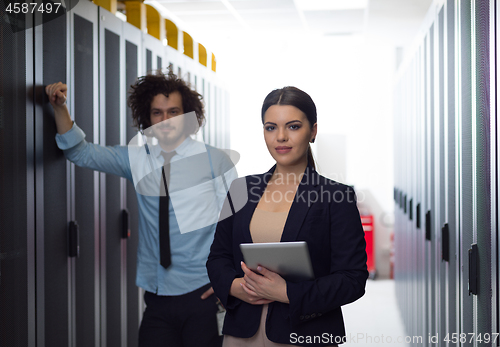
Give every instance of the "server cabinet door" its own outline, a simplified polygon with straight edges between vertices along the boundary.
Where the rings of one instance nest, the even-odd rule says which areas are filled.
[[[469,296],[468,287],[469,272],[468,265],[468,251],[473,241],[473,167],[472,144],[472,68],[471,61],[472,57],[471,42],[471,2],[467,0],[461,0],[459,6],[460,18],[458,22],[460,39],[460,66],[459,70],[460,86],[459,100],[460,130],[459,137],[460,145],[459,149],[460,177],[459,187],[460,191],[459,197],[460,215],[460,227],[459,242],[460,248],[459,252],[460,256],[460,261],[462,265],[460,275],[460,333],[473,333],[473,296]]]
[[[44,86],[58,82],[67,83],[67,50],[68,52],[67,39],[68,12],[66,14],[50,21],[43,20],[43,25],[35,26],[35,45],[36,53],[35,68],[40,101],[36,106],[35,121],[39,124],[36,128],[37,143],[36,147],[37,157],[41,159],[37,166],[37,201],[37,236],[41,241],[37,241],[37,314],[39,322],[37,328],[38,346],[70,346],[69,336],[71,330],[70,317],[69,290],[71,283],[69,272],[71,261],[68,255],[68,237],[70,217],[70,171],[71,165],[66,159],[63,153],[56,145],[55,138],[57,132],[52,108],[44,91]]]
[[[30,346],[35,344],[35,253],[35,214],[34,151],[33,87],[34,82],[33,73],[33,29],[8,25],[5,20],[0,25],[0,37],[2,48],[0,52],[1,85],[0,94],[0,286],[0,345],[5,346]]]
[[[80,233],[80,257],[74,261],[72,293],[72,316],[74,323],[72,341],[74,346],[101,346],[100,287],[99,218],[99,173],[85,168],[74,167],[74,174],[72,184],[73,211],[72,218],[78,222]],[[87,1],[80,1],[70,13],[70,68],[69,99],[71,103],[70,113],[75,121],[86,134],[86,141],[99,144],[98,101],[98,15],[97,6]]]
[[[423,221],[426,191],[425,180],[425,162],[426,158],[425,147],[425,134],[426,90],[426,85],[425,42],[424,40],[419,49],[419,68],[418,66],[419,86],[418,91],[419,97],[417,121],[416,125],[417,133],[416,143],[417,147],[417,191],[415,207],[415,221],[417,237],[417,246],[418,252],[417,256],[418,268],[417,291],[419,304],[418,315],[418,332],[423,336],[427,336],[426,331],[427,314],[426,297],[426,266],[425,249],[426,245],[425,234],[425,230]]]
[[[148,34],[142,33],[143,61],[143,69],[140,74],[143,75],[150,73],[155,73],[155,70],[160,69],[168,66],[164,66],[164,47],[162,42]]]
[[[436,305],[435,276],[436,269],[435,238],[432,220],[435,219],[435,178],[434,169],[435,171],[434,152],[435,148],[434,143],[434,132],[435,94],[435,85],[434,78],[435,74],[434,63],[434,40],[435,24],[430,27],[427,39],[428,43],[427,62],[427,85],[428,89],[427,94],[428,98],[426,120],[426,153],[427,157],[426,164],[426,186],[427,190],[426,197],[426,214],[431,223],[426,223],[427,233],[430,237],[430,240],[426,242],[427,278],[427,285],[428,327],[427,332],[433,336],[436,334]]]
[[[436,64],[436,108],[435,125],[436,127],[435,136],[436,179],[435,183],[436,215],[434,226],[435,230],[436,248],[436,295],[437,293],[436,313],[438,321],[437,330],[438,335],[443,337],[450,331],[447,331],[448,309],[448,278],[447,273],[448,267],[448,263],[443,260],[443,247],[448,246],[443,243],[445,239],[442,234],[443,226],[447,221],[446,216],[447,168],[447,153],[445,150],[445,144],[447,139],[447,135],[445,131],[445,94],[445,70],[444,49],[445,51],[444,20],[445,9],[443,5],[438,12],[436,27],[437,31],[436,40],[437,45],[436,50],[437,55]]]
[[[494,57],[495,53],[494,31],[495,23],[494,13],[495,1],[481,1],[475,0],[474,5],[475,12],[473,17],[475,22],[473,38],[475,36],[475,67],[475,120],[474,132],[476,143],[474,147],[474,153],[476,173],[475,178],[475,211],[476,215],[475,238],[478,249],[478,279],[477,283],[478,293],[476,297],[475,332],[476,336],[490,334],[497,328],[491,325],[496,318],[494,310],[494,292],[499,287],[496,281],[494,268],[498,261],[495,253],[496,249],[495,245],[497,229],[496,223],[495,200],[491,197],[495,196],[495,183],[498,179],[496,173],[496,153],[494,143],[496,136],[494,130],[496,126],[496,107],[495,98],[490,96],[495,95],[495,82],[496,78]]]
[[[167,45],[164,49],[165,63],[164,61],[165,68],[167,68],[174,73],[177,74],[178,70],[180,66],[179,63],[182,59],[182,54],[177,50]]]
[[[411,76],[412,81],[409,125],[410,129],[409,135],[410,147],[409,157],[410,161],[409,170],[409,195],[407,220],[409,233],[409,249],[411,256],[410,262],[411,266],[411,286],[410,297],[414,298],[412,301],[412,311],[415,313],[411,316],[412,334],[416,335],[420,332],[416,329],[418,322],[418,310],[419,312],[418,300],[414,299],[418,297],[417,288],[418,263],[417,259],[418,251],[417,247],[418,243],[416,226],[414,222],[415,216],[415,202],[417,194],[417,162],[416,164],[417,156],[416,139],[417,135],[416,131],[416,122],[418,107],[418,85],[417,81],[418,77],[417,73],[418,69],[418,54],[413,59],[411,66]]]
[[[447,122],[447,189],[446,221],[448,225],[449,237],[449,254],[448,277],[446,281],[448,288],[448,306],[447,317],[448,315],[447,327],[450,334],[459,332],[458,320],[459,318],[458,292],[459,288],[459,276],[460,268],[457,255],[458,233],[457,211],[458,205],[457,197],[459,196],[458,185],[458,164],[457,156],[458,140],[456,136],[457,132],[456,101],[455,94],[457,89],[455,75],[456,65],[455,42],[455,1],[451,0],[447,0],[446,5],[446,21],[445,25],[446,31],[446,43],[445,47],[446,55],[445,61],[446,69],[446,75],[445,79],[447,83],[446,98],[446,104],[447,108],[445,121]]]
[[[144,306],[141,292],[136,285],[137,252],[138,242],[138,208],[136,192],[132,183],[127,181],[126,186],[125,202],[129,215],[129,226],[130,234],[127,240],[126,250],[126,280],[127,324],[127,339],[129,347],[135,346],[138,339],[138,329]],[[126,72],[123,80],[124,88],[122,89],[126,98],[131,86],[137,80],[142,62],[141,54],[142,50],[142,33],[135,27],[127,23],[123,23],[123,36],[125,39],[125,66]],[[137,135],[137,130],[134,126],[130,107],[125,107],[125,122],[126,126],[125,133],[126,143],[129,144],[133,137]]]
[[[206,107],[205,107],[207,119],[208,131],[208,140],[206,141],[209,145],[216,146],[216,131],[215,108],[215,87],[214,83],[209,80],[207,84],[205,103]]]
[[[100,268],[101,306],[101,340],[103,346],[114,347],[124,346],[126,339],[126,325],[127,313],[125,284],[126,280],[126,239],[122,229],[122,212],[125,207],[124,201],[125,179],[115,175],[100,173],[101,221],[100,248],[101,258]],[[99,107],[100,144],[104,146],[125,145],[125,138],[122,134],[124,126],[124,109],[122,105],[126,102],[122,91],[125,72],[125,52],[123,34],[123,21],[107,10],[99,6],[99,88],[100,92]]]
[[[210,135],[210,124],[208,119],[209,115],[209,105],[210,107],[208,84],[207,74],[204,74],[206,75],[202,78],[201,85],[201,95],[202,93],[204,99],[205,115],[206,118],[205,123],[202,130],[203,134],[203,139],[205,143],[209,143]]]
[[[184,69],[183,76],[184,80],[190,84],[193,89],[195,89],[195,80],[194,78],[196,74],[196,66],[197,62],[191,58],[185,55],[183,55],[184,65]]]

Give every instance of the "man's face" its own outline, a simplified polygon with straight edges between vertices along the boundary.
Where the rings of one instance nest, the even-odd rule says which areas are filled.
[[[164,150],[169,151],[173,150],[181,144],[188,135],[185,130],[185,122],[183,116],[179,117],[178,116],[183,114],[182,95],[177,91],[171,93],[168,97],[162,94],[158,94],[152,99],[150,110],[150,118],[153,134],[158,140],[160,145]]]

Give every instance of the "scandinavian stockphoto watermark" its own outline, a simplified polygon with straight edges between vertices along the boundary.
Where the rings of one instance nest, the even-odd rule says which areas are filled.
[[[77,5],[78,0],[56,0],[52,1],[48,0],[30,0],[26,1],[12,0],[0,0],[0,17],[3,22],[8,25],[13,33],[16,33],[33,27],[37,25],[44,24],[57,18],[63,15]]]
[[[246,186],[238,186],[237,192],[233,194],[230,206],[224,203],[231,184],[231,180],[237,177],[235,166],[239,159],[239,155],[236,151],[218,149],[199,141],[192,141],[188,146],[178,145],[178,140],[185,134],[196,133],[199,127],[195,112],[190,112],[158,123],[142,131],[131,139],[128,145],[128,152],[133,181],[137,193],[151,197],[165,196],[167,192],[164,188],[166,183],[168,189],[168,193],[180,231],[183,234],[210,226],[228,217],[243,207],[247,201]],[[171,158],[169,163],[165,163],[162,154],[162,148],[172,147],[174,143],[179,146],[175,148],[178,153]],[[171,181],[168,177],[175,177]]]
[[[364,202],[364,193],[356,194],[353,188],[349,186],[341,187],[339,182],[332,180],[326,180],[317,175],[308,174],[302,173],[298,175],[294,173],[285,173],[287,174],[274,173],[274,179],[270,180],[272,173],[265,173],[262,178],[258,177],[253,183],[249,190],[249,201],[256,202],[263,199],[267,202],[279,203],[285,201],[289,203],[295,202],[306,203],[308,207],[316,203],[340,203],[345,202],[349,203]],[[297,191],[274,189],[272,192],[261,197],[260,192],[260,188],[264,182],[267,182],[267,186],[273,186],[288,185],[288,182],[299,182],[304,185],[315,185],[314,189],[305,190],[299,189]],[[337,187],[340,189],[334,189],[328,188],[328,186]]]
[[[360,200],[352,188],[331,180],[327,180],[311,172],[298,175],[291,173],[285,175],[269,173],[254,177],[248,187],[246,179],[239,179],[232,182],[237,176],[235,167],[240,157],[236,151],[227,149],[218,149],[199,141],[193,141],[189,146],[189,150],[183,150],[182,144],[177,143],[187,134],[194,134],[200,129],[195,112],[190,112],[160,122],[140,131],[128,144],[128,152],[133,182],[137,193],[151,197],[166,196],[166,190],[162,187],[168,186],[168,193],[181,233],[185,233],[201,229],[229,217],[241,209],[249,201],[257,203],[261,198],[269,202],[279,203],[285,201],[291,203],[295,201],[310,206],[316,203],[355,203]],[[179,155],[172,156],[169,163],[165,163],[162,148],[175,148]],[[301,187],[312,185],[313,189],[304,189],[300,188],[296,191],[288,189],[289,182],[301,183]],[[265,184],[276,187],[271,193],[262,195],[261,189]],[[169,176],[176,179],[169,180]]]
[[[302,190],[295,192],[290,190],[285,192],[284,193],[278,190],[274,191],[271,193],[262,197],[267,202],[278,203],[284,201],[291,203],[294,201],[306,203],[308,207],[316,203],[321,203],[325,202],[330,203],[334,202],[337,203],[345,202],[352,203],[359,201],[356,197],[353,188],[348,187],[344,190],[338,190],[332,191],[326,188],[325,185],[319,185],[317,189],[313,190]],[[250,201],[257,202],[261,199],[259,186],[254,186],[249,189],[250,195]]]

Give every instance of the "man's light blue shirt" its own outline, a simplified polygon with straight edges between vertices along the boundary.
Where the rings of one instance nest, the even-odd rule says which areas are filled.
[[[181,233],[171,199],[169,205],[170,242],[172,263],[167,270],[159,264],[159,197],[143,195],[136,191],[139,211],[137,269],[136,284],[145,290],[160,295],[182,295],[197,289],[209,282],[206,267],[206,263],[215,230],[215,224],[203,227],[193,231]],[[57,134],[56,141],[59,148],[63,150],[67,159],[79,166],[124,177],[134,184],[132,170],[129,158],[129,150],[127,146],[102,146],[85,141],[85,133],[74,123],[72,128],[63,135]],[[210,153],[212,168],[208,167],[197,174],[197,179],[206,183],[216,176],[222,173],[227,183],[222,185],[220,180],[213,180],[213,187],[219,211],[226,196],[226,189],[237,176],[236,170],[228,156],[211,146],[206,146]],[[175,150],[176,154],[172,159],[172,163],[178,160],[189,157],[200,152],[206,145],[188,136]],[[189,211],[193,204],[192,198],[188,195],[183,199],[182,195],[178,195],[174,201],[179,212],[179,206]],[[159,168],[163,163],[162,150],[159,145],[150,146],[150,152],[155,163],[159,163]],[[170,182],[185,180],[184,173],[173,170],[170,175]],[[193,219],[198,217],[192,213]]]

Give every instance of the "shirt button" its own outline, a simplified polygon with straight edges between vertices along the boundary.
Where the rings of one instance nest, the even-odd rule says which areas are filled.
[[[308,314],[307,316],[306,314],[305,319],[310,319],[311,318]]]
[[[314,312],[312,315],[311,313],[311,318],[315,318],[316,316],[316,315]]]
[[[301,319],[299,320],[304,320],[304,316],[301,315],[299,318]]]
[[[322,313],[318,313],[318,317],[323,315],[322,314]]]

